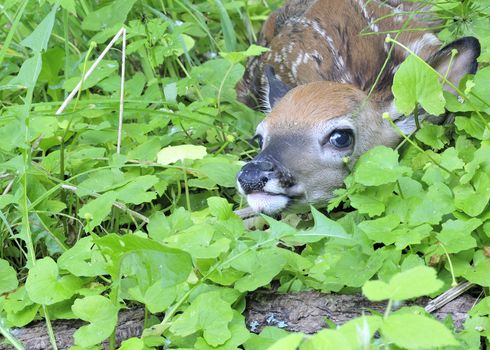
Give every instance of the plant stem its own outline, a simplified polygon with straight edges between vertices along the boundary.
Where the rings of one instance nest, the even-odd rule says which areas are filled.
[[[25,350],[25,349],[21,342],[11,334],[9,330],[4,326],[4,322],[3,319],[0,319],[0,334],[17,350]]]

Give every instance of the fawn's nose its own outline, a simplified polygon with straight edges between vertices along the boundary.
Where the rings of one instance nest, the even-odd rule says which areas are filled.
[[[238,181],[245,194],[249,194],[253,192],[257,192],[261,191],[270,179],[277,175],[276,172],[277,167],[272,161],[268,160],[254,160],[244,165],[239,174],[238,175]]]

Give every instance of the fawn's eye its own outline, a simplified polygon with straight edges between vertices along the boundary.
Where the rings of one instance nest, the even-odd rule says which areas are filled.
[[[252,139],[251,141],[257,143],[258,147],[262,149],[263,145],[263,139],[262,135],[258,134],[256,134]]]
[[[349,129],[336,129],[330,133],[328,137],[324,140],[323,145],[327,144],[328,143],[339,149],[344,149],[352,145],[354,140],[353,131]]]

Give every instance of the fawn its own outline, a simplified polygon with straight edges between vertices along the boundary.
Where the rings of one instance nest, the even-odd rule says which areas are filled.
[[[257,107],[257,102],[268,114],[257,128],[255,137],[262,151],[241,169],[237,178],[237,186],[254,211],[270,214],[298,205],[327,203],[335,189],[341,187],[353,164],[361,154],[378,145],[393,147],[399,143],[401,137],[382,116],[383,112],[389,111],[395,123],[404,133],[409,134],[416,130],[414,116],[404,116],[396,111],[391,90],[394,73],[409,53],[398,46],[391,47],[379,32],[392,32],[402,28],[396,40],[409,48],[457,86],[466,73],[475,73],[480,49],[479,41],[471,36],[459,39],[442,48],[441,43],[434,34],[426,30],[409,30],[426,26],[430,19],[410,12],[418,4],[393,0],[288,0],[283,7],[274,12],[264,24],[260,34],[259,44],[271,50],[249,60],[244,77],[237,87],[238,98],[248,106]],[[451,52],[454,48],[459,52],[451,62]],[[367,100],[368,93],[378,77],[378,81]],[[381,70],[386,59],[387,66]],[[373,35],[361,35],[366,32]]]

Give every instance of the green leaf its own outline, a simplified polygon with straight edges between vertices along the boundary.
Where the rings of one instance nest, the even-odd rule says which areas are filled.
[[[108,5],[88,14],[84,19],[82,23],[82,29],[92,31],[97,31],[102,30],[113,27],[120,24],[121,26],[125,21],[127,16],[133,6],[136,2],[136,0],[117,0],[112,2]]]
[[[195,164],[195,166],[198,170],[203,175],[207,177],[217,184],[221,186],[228,187],[234,187],[236,184],[236,176],[242,166],[236,161],[231,160],[223,157],[208,158],[203,159]]]
[[[221,23],[221,27],[223,31],[225,44],[225,51],[231,51],[235,50],[236,45],[237,41],[233,24],[230,18],[226,9],[221,1],[222,0],[215,0],[215,3],[218,8],[220,16]]]
[[[31,48],[35,52],[46,51],[50,36],[54,25],[56,13],[58,9],[58,5],[55,5],[48,14],[38,25],[30,35],[20,42],[21,45],[27,47]]]
[[[456,207],[462,210],[470,216],[479,216],[487,207],[490,200],[490,176],[486,173],[482,171],[477,173],[470,184],[459,185],[454,188],[454,194],[455,198],[454,202]]]
[[[439,224],[443,216],[454,211],[453,197],[449,187],[442,183],[436,183],[430,186],[426,194],[421,196],[418,196],[409,201],[408,200],[409,206],[404,206],[408,211],[408,218],[409,224],[415,226],[426,223],[433,224]]]
[[[471,233],[482,224],[481,220],[473,218],[467,221],[463,220],[448,220],[442,224],[442,228],[441,232],[437,234],[437,238],[444,246],[448,253],[458,253],[458,252],[476,247],[477,243],[474,237],[472,237]]]
[[[440,165],[451,171],[464,168],[465,163],[458,157],[458,153],[454,147],[450,147],[445,150],[441,155],[441,161]]]
[[[118,71],[119,65],[117,61],[109,60],[102,60],[97,66],[93,72],[83,83],[81,89],[82,91],[90,88],[96,85],[104,79],[110,76]],[[82,66],[80,70],[80,75],[68,79],[64,82],[63,87],[65,90],[70,91],[74,89],[79,82],[82,76]],[[87,65],[87,69],[92,65],[93,61],[89,61]]]
[[[221,238],[213,242],[212,241],[215,232],[215,228],[208,224],[203,223],[203,224],[196,225],[189,228],[176,235],[174,235],[165,239],[166,245],[186,251],[194,257],[192,258],[216,258],[220,255],[228,250],[230,246],[230,240],[226,238]]]
[[[203,337],[208,344],[215,347],[222,344],[232,337],[229,328],[229,324],[233,317],[233,311],[229,303],[220,298],[220,292],[208,292],[198,296],[182,314],[179,318],[175,320],[170,328],[171,332],[178,336],[187,336],[202,331]]]
[[[370,192],[366,194],[362,193],[350,194],[349,197],[351,205],[355,208],[361,213],[365,213],[372,217],[374,216],[381,215],[385,210],[385,206],[383,202],[374,197],[374,193]]]
[[[392,149],[382,146],[378,146],[363,154],[356,163],[354,173],[354,178],[355,182],[368,186],[377,186],[389,183],[394,182],[401,176],[405,174],[410,174],[411,170],[409,168],[398,165],[398,154]]]
[[[100,343],[111,335],[117,323],[118,308],[112,304],[111,300],[99,295],[94,296],[89,296],[82,299],[75,300],[72,309],[75,315],[79,318],[90,323],[90,324],[79,328],[74,334],[75,344],[85,347],[89,347]]]
[[[397,237],[392,231],[400,224],[400,218],[395,215],[390,215],[377,219],[364,221],[359,224],[359,228],[371,239],[376,242],[381,242],[385,244],[391,244],[395,242]]]
[[[426,123],[415,135],[416,138],[425,144],[431,147],[436,150],[438,150],[444,147],[444,144],[448,142],[447,138],[445,135],[445,130],[443,126],[431,124]]]
[[[323,237],[334,237],[338,238],[351,239],[351,237],[340,224],[328,218],[313,207],[311,207],[311,211],[315,224],[312,230],[315,234],[321,235]]]
[[[39,52],[35,52],[33,56],[23,62],[18,74],[8,83],[11,85],[18,85],[23,88],[34,88],[42,68],[42,57]]]
[[[405,300],[425,295],[431,294],[439,290],[443,286],[443,282],[437,279],[436,273],[434,269],[424,266],[417,266],[408,270],[395,274],[388,283],[381,281],[369,281],[365,283],[362,289],[364,295],[370,300],[375,301],[390,299],[393,300]]]
[[[338,328],[338,331],[343,334],[346,338],[351,344],[351,348],[356,349],[361,349],[372,339],[374,335],[378,330],[382,323],[382,318],[379,316],[364,316],[353,319],[347,322]]]
[[[282,269],[286,263],[287,260],[278,248],[271,248],[258,251],[250,251],[233,261],[232,267],[240,271],[249,273],[235,282],[235,287],[239,292],[252,291],[271,282],[271,281]]]
[[[170,280],[179,280],[187,278],[192,268],[191,258],[189,254],[181,250],[167,247],[152,240],[134,235],[127,235],[121,236],[114,234],[110,234],[94,240],[103,253],[111,257],[114,270],[111,270],[111,274],[115,274],[118,279],[118,268],[121,261],[128,253],[131,254],[151,254],[152,251],[160,254],[156,254],[159,260],[152,272],[163,271],[163,274]]]
[[[47,305],[51,305],[69,298],[74,295],[84,282],[74,276],[69,275],[65,276],[60,276],[57,264],[51,257],[46,257],[36,261],[35,265],[29,270],[28,276],[26,282],[26,289],[30,299],[38,304]]]
[[[144,350],[145,348],[145,344],[143,340],[138,338],[130,338],[128,339],[123,341],[118,349],[119,350]]]
[[[327,330],[322,330],[317,333],[309,338],[301,347],[302,350],[332,349],[353,350],[358,349],[355,347],[353,347],[346,336],[340,332],[334,330],[326,329]]]
[[[117,193],[117,199],[125,203],[134,204],[138,205],[146,202],[150,202],[156,198],[156,193],[151,191],[147,192],[153,186],[160,181],[158,177],[154,175],[145,175],[136,177],[130,182],[116,191]]]
[[[17,276],[15,271],[6,260],[0,258],[0,294],[3,294],[17,288],[18,286]]]
[[[170,164],[187,159],[191,159],[191,160],[204,158],[207,154],[206,148],[204,146],[188,145],[181,145],[177,146],[169,146],[164,148],[158,152],[157,159],[157,163],[164,165]]]
[[[221,52],[220,55],[224,58],[232,62],[233,63],[238,63],[250,57],[254,56],[258,56],[265,52],[269,51],[271,49],[252,44],[246,51],[236,52]]]
[[[62,269],[64,269],[76,276],[93,277],[107,274],[107,262],[98,249],[94,247],[93,238],[90,236],[84,237],[77,241],[75,245],[61,255],[58,260],[58,266]]]
[[[117,197],[117,192],[111,191],[103,194],[99,197],[89,202],[82,207],[79,211],[79,216],[85,219],[87,223],[84,227],[84,231],[88,232],[92,231],[95,227],[102,223],[107,217],[110,214],[112,206],[115,201]]]
[[[425,111],[433,115],[439,115],[444,113],[445,100],[443,96],[442,86],[436,72],[411,54],[400,66],[395,74],[392,89],[395,100],[395,104],[398,112],[406,115],[410,115],[419,103]]]
[[[286,336],[280,339],[270,346],[266,348],[268,349],[266,350],[296,350],[302,342],[304,337],[305,337],[304,334],[300,333],[294,333]]]
[[[437,321],[421,315],[411,314],[392,314],[384,321],[381,327],[381,334],[386,340],[395,344],[403,348],[412,349],[424,349],[441,347],[446,346],[456,346],[458,343],[451,332],[444,325]]]
[[[207,200],[207,204],[208,204],[211,215],[221,220],[225,220],[229,218],[234,215],[233,210],[233,205],[229,203],[226,199],[218,197],[209,197]]]

